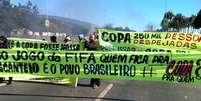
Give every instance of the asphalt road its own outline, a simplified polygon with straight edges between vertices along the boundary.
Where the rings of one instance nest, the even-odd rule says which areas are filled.
[[[190,85],[178,84],[173,84],[165,83],[141,81],[118,81],[106,80],[102,80],[102,86],[97,89],[93,89],[88,85],[90,80],[86,79],[81,79],[83,80],[79,80],[79,83],[77,88],[72,87],[68,85],[59,85],[46,83],[24,82],[20,81],[16,81],[11,85],[0,86],[0,101],[100,101],[99,97],[100,99],[101,97],[101,101],[201,101],[201,86]]]

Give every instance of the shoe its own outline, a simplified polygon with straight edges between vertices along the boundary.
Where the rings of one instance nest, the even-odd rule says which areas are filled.
[[[3,83],[5,79],[4,77],[0,77],[0,83]]]
[[[98,85],[94,84],[92,86],[93,89],[97,89],[98,87]]]
[[[13,84],[12,83],[12,82],[8,82],[7,85]]]

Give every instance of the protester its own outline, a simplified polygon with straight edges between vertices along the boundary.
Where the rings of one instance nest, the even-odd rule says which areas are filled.
[[[64,42],[65,43],[69,43],[71,40],[71,38],[68,34],[66,37],[65,35]]]
[[[79,42],[80,43],[84,41],[84,36],[85,35],[81,34],[78,36]]]
[[[93,33],[91,36],[90,34],[88,41],[86,41],[84,47],[87,49],[85,50],[92,51],[96,51],[100,49],[100,47],[98,41],[97,42],[96,37]],[[93,89],[94,87],[94,89],[99,87],[100,85],[100,79],[96,78],[93,78],[90,80],[90,84]]]
[[[0,36],[0,48],[6,49],[7,47],[8,49],[8,41],[6,37],[4,36]],[[8,85],[12,83],[12,81],[13,77],[9,77],[9,79],[7,83]],[[4,77],[0,77],[0,81],[1,83],[6,79]]]
[[[56,36],[52,36],[51,35],[50,40],[52,43],[57,43],[57,39]]]
[[[77,88],[78,78],[79,77],[71,77],[69,78],[62,78],[63,80],[67,79],[71,79],[70,80],[75,88],[76,86]],[[68,36],[65,36],[64,41],[65,44],[71,44],[72,42],[70,35],[66,35]]]

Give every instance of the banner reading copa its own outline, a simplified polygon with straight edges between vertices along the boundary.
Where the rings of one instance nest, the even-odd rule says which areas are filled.
[[[55,51],[35,50],[28,50],[20,49],[22,50],[9,49],[0,50],[0,74],[2,77],[6,77],[10,76],[14,77],[18,76],[35,76],[58,77],[68,77],[91,78],[103,78],[121,80],[146,80],[168,82],[175,82],[196,83],[201,84],[201,75],[200,77],[201,69],[201,59],[200,57],[201,53],[196,52],[196,53],[192,52],[191,54],[184,54],[178,53],[172,54],[165,52],[105,52],[83,51],[59,51],[53,50]]]
[[[193,51],[201,51],[201,42],[200,44],[201,39],[201,35],[193,34],[192,33],[188,34],[176,32],[133,32],[117,31],[105,29],[98,29],[99,36],[99,40],[100,44],[101,45],[106,48],[110,47],[112,49],[110,50],[119,51],[136,51],[155,52],[170,52],[185,53],[189,53]]]

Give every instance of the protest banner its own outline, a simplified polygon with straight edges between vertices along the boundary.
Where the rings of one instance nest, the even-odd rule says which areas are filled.
[[[49,42],[45,40],[32,39],[22,38],[15,38],[12,37],[8,38],[8,48],[11,49],[16,49],[21,50],[19,49],[34,50],[43,50],[47,51],[52,50],[69,51],[75,51],[82,50],[81,44],[75,43],[55,43]],[[50,77],[52,78],[54,83],[58,83],[62,84],[67,83],[72,83],[73,86],[76,86],[77,84],[77,82],[78,78],[76,77],[70,77],[60,78]],[[34,78],[46,81],[46,78],[48,77],[42,77],[36,76],[38,77],[31,75],[20,75],[22,76],[18,79],[20,79],[24,77],[28,77],[31,79],[36,79]],[[17,79],[16,77],[15,79]]]
[[[114,51],[135,51],[142,52],[140,51],[147,52],[169,52],[186,53],[190,53],[193,51],[201,51],[201,42],[200,44],[201,39],[201,35],[189,33],[189,34],[184,33],[180,32],[133,32],[117,31],[105,29],[98,29],[99,37],[99,44],[105,48],[109,48]]]
[[[46,41],[34,39],[18,38],[8,38],[9,42],[8,40],[8,46],[11,50],[11,48],[14,49],[14,48],[17,49],[32,49],[47,50],[54,50],[67,51],[71,51],[80,50],[80,44],[76,43],[69,43],[71,44],[63,43],[54,43]]]
[[[18,77],[28,75],[36,76],[55,77],[68,77],[91,78],[103,78],[119,80],[148,80],[152,81],[173,82],[195,83],[200,84],[201,82],[201,78],[200,74],[201,64],[200,52],[192,52],[191,54],[183,53],[176,53],[174,54],[166,52],[112,52],[90,51],[63,51],[53,50],[49,51],[41,50],[30,50],[22,49],[18,50],[14,49],[2,49],[0,52],[0,75],[6,77],[10,76],[14,77]]]

